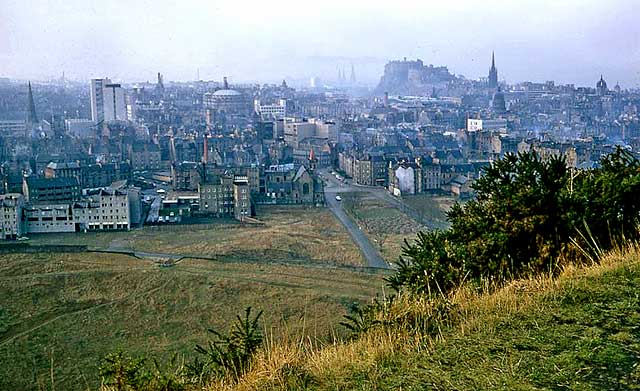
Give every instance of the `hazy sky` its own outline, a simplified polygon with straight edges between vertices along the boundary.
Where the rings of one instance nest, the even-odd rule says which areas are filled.
[[[353,62],[359,80],[377,81],[387,60],[405,57],[422,59],[426,64],[447,65],[451,72],[473,78],[487,75],[491,52],[495,49],[500,78],[509,82],[553,80],[581,85],[593,85],[602,73],[612,87],[618,80],[625,87],[640,87],[640,0],[543,0],[521,1],[487,0],[409,1],[405,0],[233,1],[211,0],[0,0],[0,76],[41,79],[60,76],[63,69],[68,77],[79,80],[106,75],[121,81],[154,80],[156,71],[164,73],[166,80],[194,80],[199,67],[201,79],[220,79],[224,74],[234,81],[271,81],[296,78],[305,79],[315,75],[328,79],[335,78],[339,66],[349,71]]]

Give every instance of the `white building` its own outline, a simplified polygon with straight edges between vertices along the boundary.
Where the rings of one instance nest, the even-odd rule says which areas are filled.
[[[92,120],[96,123],[103,121],[128,120],[125,92],[120,84],[112,83],[110,79],[106,78],[104,79],[91,79],[91,108]]]
[[[108,78],[106,79],[92,79],[91,82],[90,99],[91,97],[91,116],[94,123],[98,123],[104,121],[104,85],[111,82]]]
[[[299,143],[303,140],[311,138],[323,139],[331,141],[337,141],[339,127],[335,122],[312,118],[307,120],[298,121],[294,119],[288,118],[284,120],[284,138],[287,143],[297,149]]]
[[[339,126],[336,122],[318,119],[310,119],[310,122],[314,123],[316,127],[316,137],[321,138],[325,138],[330,141],[337,142],[338,138]]]
[[[277,104],[263,105],[261,103],[257,98],[254,102],[254,109],[257,114],[264,120],[271,119],[283,119],[286,115],[286,109],[287,103],[286,99],[280,99]]]
[[[129,197],[127,192],[111,189],[101,189],[87,193],[88,202],[76,203],[73,208],[74,221],[78,226],[78,230],[87,230],[91,231],[102,230],[129,230],[131,226],[130,221]]]
[[[111,83],[105,85],[104,92],[104,121],[110,121],[119,120],[124,121],[128,119],[125,98],[125,94],[124,90],[120,84],[115,84]]]
[[[507,119],[467,119],[467,131],[478,131],[482,130],[489,131],[498,131],[502,133],[507,133]]]
[[[412,194],[416,194],[415,182],[415,172],[412,166],[403,167],[405,166],[399,166],[395,171],[395,176],[397,180],[392,182],[397,182],[397,186],[393,189],[392,193],[397,196],[397,195]]]

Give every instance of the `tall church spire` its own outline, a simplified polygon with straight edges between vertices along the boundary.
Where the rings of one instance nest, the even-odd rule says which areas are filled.
[[[157,81],[155,89],[155,93],[160,97],[164,97],[163,96],[165,92],[165,88],[164,85],[163,76],[159,71],[157,74]]]
[[[492,52],[492,60],[491,67],[489,73],[488,80],[488,84],[489,88],[497,88],[498,86],[498,73],[497,69],[495,65],[495,54],[496,53]]]
[[[27,117],[26,119],[28,124],[37,124],[38,122],[35,106],[31,85],[29,80],[28,85],[27,110]]]

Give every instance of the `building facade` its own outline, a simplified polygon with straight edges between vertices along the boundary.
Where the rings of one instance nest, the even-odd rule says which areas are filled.
[[[73,204],[73,211],[74,225],[77,231],[129,230],[131,228],[130,217],[130,210],[129,197],[128,193],[124,191],[107,188],[93,191],[87,193],[87,200]]]
[[[106,187],[117,181],[131,180],[132,176],[131,164],[125,162],[119,163],[102,163],[86,165],[82,165],[76,162],[61,163],[51,162],[45,167],[44,174],[45,178],[76,178],[83,189],[92,188]]]
[[[159,170],[161,167],[161,151],[157,144],[149,143],[139,143],[132,146],[129,154],[131,165],[133,170]]]
[[[81,192],[81,188],[76,177],[47,178],[37,178],[29,177],[23,179],[23,192],[26,202],[35,203],[65,203],[74,202],[80,200]]]
[[[252,216],[252,200],[248,177],[244,176],[214,176],[200,183],[198,188],[199,198],[199,208],[201,213],[209,216],[233,218],[241,221],[246,217]]]
[[[0,195],[0,215],[1,239],[16,239],[22,236],[24,232],[23,227],[22,215],[23,211],[22,210],[24,203],[24,198],[22,194],[16,193],[10,193],[8,194]]]
[[[23,216],[26,232],[31,233],[51,233],[76,232],[72,204],[28,204],[23,208],[24,214]]]
[[[126,103],[125,92],[120,84],[112,83],[110,79],[105,78],[103,79],[92,79],[90,92],[91,102],[91,109],[92,121],[96,124],[106,121],[124,121],[128,119]]]

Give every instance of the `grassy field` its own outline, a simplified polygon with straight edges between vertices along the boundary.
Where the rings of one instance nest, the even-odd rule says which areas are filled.
[[[419,215],[430,222],[433,228],[442,229],[448,228],[449,224],[447,220],[446,213],[456,201],[456,198],[449,196],[436,196],[428,194],[420,194],[418,195],[407,195],[402,197],[402,199],[408,206],[417,211]]]
[[[404,239],[413,240],[418,232],[428,228],[423,226],[399,210],[389,206],[383,201],[367,193],[361,192],[343,193],[343,204],[346,211],[357,221],[358,225],[362,228],[373,243],[377,244],[383,258],[388,261],[394,261],[400,256]]]
[[[49,389],[52,373],[56,390],[96,389],[98,385],[97,365],[104,355],[120,347],[134,354],[150,354],[165,360],[174,352],[192,354],[195,343],[206,343],[208,328],[226,329],[233,317],[248,306],[264,310],[263,324],[268,335],[293,337],[305,335],[327,341],[331,335],[346,332],[337,324],[353,301],[366,301],[382,287],[382,275],[336,267],[277,264],[228,263],[187,258],[172,268],[161,268],[152,262],[122,255],[82,253],[78,254],[21,254],[0,256],[0,390]]]
[[[106,232],[102,233],[33,235],[29,242],[33,244],[85,244],[90,247],[106,249],[111,248],[163,253],[212,257],[218,257],[223,260],[264,261],[291,261],[332,263],[347,265],[364,265],[363,259],[359,250],[337,219],[325,208],[292,207],[267,207],[258,209],[258,218],[265,223],[260,226],[244,225],[232,220],[212,220],[213,224],[201,225],[182,225],[151,227],[146,227],[128,232]]]
[[[463,287],[449,298],[446,311],[441,307],[434,308],[429,301],[414,298],[398,299],[389,311],[397,316],[408,315],[407,321],[425,318],[428,334],[415,333],[392,327],[381,327],[370,330],[354,341],[337,343],[323,349],[305,348],[290,345],[272,348],[259,357],[252,370],[238,386],[211,385],[207,390],[301,390],[301,379],[305,379],[311,390],[634,390],[640,389],[640,297],[637,292],[640,281],[640,248],[633,247],[607,255],[600,264],[587,267],[570,266],[558,277],[541,276],[512,282],[505,287],[489,294],[483,294],[474,289]],[[284,368],[296,368],[295,375]]]

